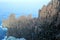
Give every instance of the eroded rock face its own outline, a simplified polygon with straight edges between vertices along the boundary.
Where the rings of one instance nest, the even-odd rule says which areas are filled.
[[[38,13],[40,13],[40,17],[45,17],[49,15],[52,16],[56,14],[57,14],[57,13],[59,9],[57,9],[60,5],[58,4],[60,4],[59,0],[53,0],[46,6],[44,5],[40,12]]]
[[[43,8],[39,12],[40,15],[39,15],[40,23],[41,23],[42,27],[45,27],[43,29],[45,29],[44,31],[46,31],[47,28],[51,29],[49,27],[51,27],[52,30],[49,30],[53,32],[51,34],[53,35],[54,34],[55,34],[54,37],[55,37],[55,35],[57,35],[60,34],[60,0],[52,0],[47,6],[43,6]],[[56,39],[51,36],[52,38],[50,38],[51,40]],[[49,31],[47,30],[49,34]],[[49,39],[48,37],[46,38],[47,39],[47,38]],[[56,32],[54,33],[54,31]],[[60,36],[58,38],[60,38]],[[53,31],[53,30],[55,30]],[[46,28],[46,29],[45,29]],[[46,32],[45,32],[46,33]],[[46,35],[45,35],[46,36]],[[48,35],[49,36],[49,35]],[[43,39],[43,38],[42,39]]]
[[[23,22],[22,21],[24,22],[28,20],[31,20],[32,19],[32,15],[30,14],[27,16],[21,16],[17,18],[16,18],[15,14],[11,14],[8,18],[9,19],[6,19],[2,20],[2,26],[5,27],[9,28],[9,25],[15,23],[19,22],[19,21]]]
[[[60,16],[60,1],[58,0],[52,0],[46,7],[44,4],[43,8],[39,11],[39,16],[40,20],[44,21],[47,20],[49,22],[51,22],[53,19],[52,20],[53,16],[59,15],[57,16]],[[59,17],[58,18],[59,20]]]
[[[40,37],[37,37],[41,35],[39,33],[42,31],[42,33],[43,35],[42,36],[44,36],[45,35],[46,39],[48,39],[49,40],[49,38],[51,39],[50,37],[52,37],[53,39],[52,40],[53,40],[56,34],[56,32],[58,34],[60,33],[60,1],[59,0],[53,0],[47,6],[44,5],[43,8],[41,10],[39,10],[39,15],[38,18],[35,19],[31,18],[31,15],[28,16],[27,18],[26,16],[22,16],[19,19],[15,21],[13,20],[14,22],[11,23],[6,20],[5,23],[8,22],[7,24],[8,25],[8,24],[11,24],[9,26],[7,26],[8,28],[7,36],[14,36],[14,37],[17,37],[20,38],[20,37],[23,37],[29,40],[32,40],[32,35],[33,35],[34,40],[40,40]],[[52,36],[49,35],[49,33],[52,34]],[[54,37],[52,37],[54,33],[55,34]],[[48,31],[48,33],[46,33]],[[51,33],[51,31],[53,32]],[[44,33],[46,33],[46,35]],[[43,37],[42,39],[44,39]],[[6,25],[6,24],[3,24]],[[38,18],[40,18],[38,19]],[[43,25],[41,26],[41,25]],[[41,29],[42,28],[42,30]],[[58,30],[56,31],[56,30]],[[11,32],[11,31],[13,31]],[[43,33],[43,32],[45,32]],[[19,36],[19,35],[21,35]],[[33,34],[34,34],[34,35]],[[48,36],[49,36],[49,37]],[[36,39],[35,39],[36,38]]]

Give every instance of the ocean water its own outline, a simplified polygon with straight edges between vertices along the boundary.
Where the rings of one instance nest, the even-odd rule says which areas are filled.
[[[0,40],[26,40],[25,38],[16,38],[12,36],[11,35],[8,39],[7,37],[6,34],[8,29],[7,28],[3,28],[1,24],[0,26]],[[7,38],[7,39],[6,39],[6,38]]]
[[[4,39],[5,35],[6,37],[7,28],[2,28],[2,25],[0,25],[0,40]]]

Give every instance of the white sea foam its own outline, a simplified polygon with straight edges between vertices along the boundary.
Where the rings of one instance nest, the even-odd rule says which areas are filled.
[[[12,36],[11,36],[7,38],[7,36],[3,39],[1,40],[27,40],[24,38],[16,38]]]
[[[4,29],[2,30],[7,30],[7,28],[3,28],[1,23],[0,28]]]

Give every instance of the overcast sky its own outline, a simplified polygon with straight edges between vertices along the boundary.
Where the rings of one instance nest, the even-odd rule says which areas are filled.
[[[32,17],[37,17],[38,15],[38,10],[42,8],[43,5],[47,5],[50,0],[0,0],[0,18],[3,18],[4,16],[4,18],[8,16],[12,13],[15,13],[17,17],[18,16],[31,14],[34,16]]]

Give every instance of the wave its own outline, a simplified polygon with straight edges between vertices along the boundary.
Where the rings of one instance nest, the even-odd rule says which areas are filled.
[[[0,26],[0,40],[4,39],[5,35],[6,37],[7,28],[3,28],[1,24]]]
[[[24,38],[16,38],[12,36],[9,36],[8,39],[6,35],[5,38],[1,40],[27,40]]]

